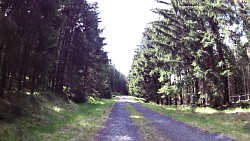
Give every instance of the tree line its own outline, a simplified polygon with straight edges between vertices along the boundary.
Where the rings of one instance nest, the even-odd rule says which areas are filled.
[[[162,1],[158,0],[158,2],[163,4],[166,8],[157,8],[152,11],[160,16],[159,20],[150,23],[144,32],[141,44],[136,51],[129,77],[129,93],[134,96],[143,97],[150,101],[169,105],[174,104],[190,104],[218,106],[230,104],[233,100],[231,96],[238,95],[249,94],[250,83],[249,76],[250,71],[249,64],[250,16],[250,5],[249,1],[243,0],[178,0]]]
[[[85,0],[1,0],[0,3],[0,98],[9,98],[13,93],[22,92],[29,94],[33,94],[38,91],[46,91],[48,90],[63,94],[73,101],[81,103],[86,101],[87,97],[91,96],[103,98],[110,98],[112,92],[122,92],[126,93],[126,78],[112,65],[107,53],[103,48],[106,45],[104,41],[106,39],[100,35],[104,31],[98,27],[100,21],[97,3],[89,3]]]

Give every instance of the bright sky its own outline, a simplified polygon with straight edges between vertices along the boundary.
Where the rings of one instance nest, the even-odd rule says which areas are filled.
[[[129,70],[130,70],[135,50],[140,43],[142,37],[142,33],[149,22],[157,20],[158,16],[149,10],[156,8],[159,4],[153,0],[86,0],[91,3],[94,2],[98,2],[99,10],[100,14],[99,16],[102,21],[99,28],[105,28],[104,33],[101,35],[107,39],[105,41],[107,44],[104,49],[109,52],[109,59],[111,59],[116,68],[125,75],[128,76]]]

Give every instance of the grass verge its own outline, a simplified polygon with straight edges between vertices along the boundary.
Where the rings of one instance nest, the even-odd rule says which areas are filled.
[[[195,110],[189,107],[184,107],[178,106],[180,107],[172,106],[161,106],[151,103],[142,103],[144,106],[152,110],[169,116],[172,117],[177,120],[188,124],[192,126],[197,127],[209,132],[225,134],[231,138],[241,141],[243,141],[250,140],[250,113],[237,112],[233,112],[235,109],[223,111],[218,111],[214,109],[208,108],[196,108]]]
[[[146,141],[167,141],[167,139],[166,139],[161,136],[160,135],[155,126],[152,125],[151,121],[145,118],[142,114],[135,110],[133,106],[129,104],[126,104],[126,110],[130,113],[130,117],[133,121],[134,123],[138,128],[140,132],[141,138]]]
[[[67,102],[57,102],[60,100],[51,101],[44,97],[41,94],[39,99],[40,103],[39,110],[31,111],[30,110],[29,114],[8,122],[0,121],[0,140],[3,141],[29,140],[43,141],[44,140],[58,141],[65,140],[91,140],[99,129],[102,127],[109,112],[112,106],[116,102],[113,100],[109,100],[105,99],[101,100],[93,100],[89,102],[79,105]]]

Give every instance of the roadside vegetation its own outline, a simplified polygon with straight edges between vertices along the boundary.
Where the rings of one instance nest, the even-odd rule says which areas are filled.
[[[128,80],[129,94],[135,96],[144,98],[148,101],[169,105],[187,105],[191,104],[202,105],[209,105],[216,108],[231,106],[229,104],[239,101],[250,100],[250,49],[249,51],[250,32],[249,28],[250,22],[249,17],[250,9],[249,0],[227,0],[227,2],[218,0],[187,0],[177,1],[159,0],[163,8],[156,8],[152,11],[161,17],[159,19],[148,24],[142,36],[141,43],[138,47],[135,53]]]
[[[102,125],[106,116],[114,101],[105,99],[112,98],[112,93],[116,92],[127,93],[125,76],[116,69],[109,59],[108,54],[104,49],[105,44],[105,37],[100,36],[104,29],[99,29],[100,17],[99,19],[98,3],[90,3],[85,0],[58,0],[54,1],[48,0],[36,0],[30,1],[14,0],[0,0],[0,63],[0,141],[5,141],[26,140],[30,141],[45,140],[67,140],[71,139],[80,140],[90,140]]]
[[[206,131],[216,133],[224,134],[236,140],[243,141],[250,140],[250,108],[246,109],[240,108],[229,109],[221,111],[211,108],[183,106],[167,106],[159,105],[152,103],[142,103],[144,106],[156,112],[158,112],[164,114],[173,118],[177,120],[188,124],[192,126],[200,128],[206,132]]]
[[[99,129],[103,126],[105,120],[111,108],[115,101],[111,99],[100,99],[88,98],[88,102],[81,104],[75,104],[71,102],[66,100],[62,97],[58,97],[55,93],[43,93],[32,96],[37,106],[38,107],[34,108],[34,102],[32,108],[25,109],[26,114],[20,116],[11,120],[7,121],[0,121],[0,140],[3,141],[28,140],[37,140],[35,141],[44,140],[51,140],[55,141],[68,140],[72,139],[75,140],[91,140]]]
[[[129,94],[132,96],[143,98],[145,102],[154,102],[160,105],[168,105],[166,106],[159,106],[151,103],[143,105],[156,111],[170,116],[178,120],[203,129],[205,131],[223,133],[237,140],[250,140],[250,115],[249,111],[250,103],[250,49],[249,51],[250,32],[249,28],[250,22],[249,17],[250,9],[249,0],[228,0],[227,2],[216,0],[187,0],[175,1],[159,0],[158,3],[161,3],[164,8],[156,8],[152,11],[157,14],[160,18],[148,24],[144,31],[141,42],[136,51],[128,78],[128,84]]]

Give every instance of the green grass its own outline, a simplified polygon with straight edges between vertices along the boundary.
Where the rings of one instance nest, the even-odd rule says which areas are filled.
[[[129,104],[126,104],[126,110],[130,113],[130,117],[133,121],[134,123],[138,128],[140,132],[141,138],[145,141],[167,141],[167,139],[166,139],[160,135],[157,131],[156,127],[152,125],[152,122],[144,117],[143,115],[134,109],[134,107]]]
[[[152,110],[172,117],[177,120],[188,124],[202,129],[203,130],[215,133],[219,133],[224,134],[232,138],[237,140],[242,141],[250,140],[250,115],[249,111],[250,109],[246,110],[240,109],[241,108],[227,110],[225,111],[220,111],[210,108],[198,108],[192,109],[191,107],[173,106],[159,106],[155,104],[151,103],[143,103],[143,105]],[[237,111],[241,111],[241,112],[237,112]]]
[[[42,105],[39,110],[35,111],[30,111],[29,115],[16,119],[11,122],[0,122],[0,140],[3,141],[28,140],[32,140],[41,141],[46,140],[57,141],[74,139],[77,140],[91,140],[99,129],[102,127],[105,121],[112,106],[115,102],[115,100],[109,100],[105,99],[101,100],[92,100],[91,101],[80,105],[64,102],[55,103],[55,102],[44,101],[41,103]]]

